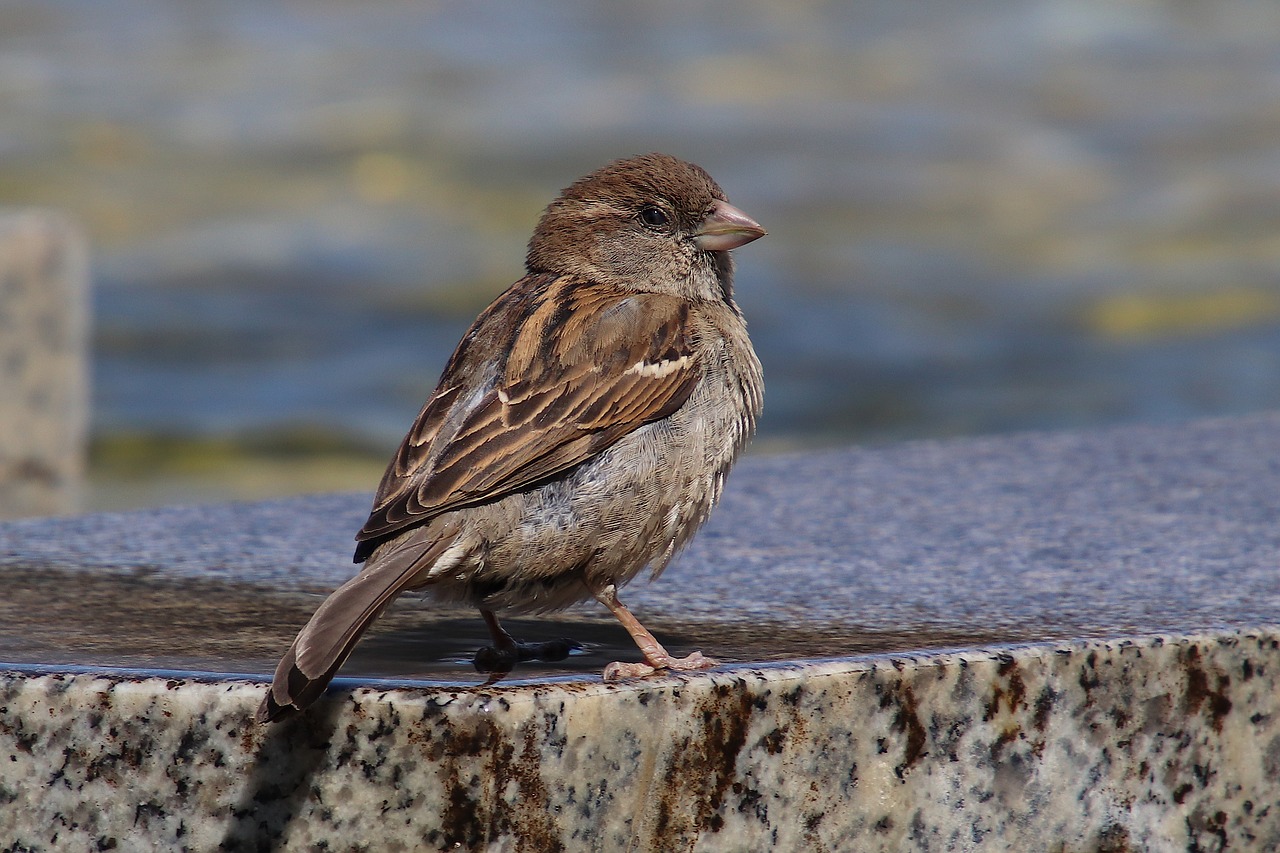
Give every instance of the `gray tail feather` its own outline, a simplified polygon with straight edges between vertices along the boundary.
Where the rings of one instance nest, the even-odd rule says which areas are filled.
[[[421,541],[412,536],[384,554],[377,555],[357,574],[332,593],[320,606],[294,640],[275,670],[273,682],[257,712],[257,721],[264,723],[280,719],[306,708],[322,695],[365,631],[389,604],[426,568],[432,565],[456,538],[456,529],[436,538],[425,550]]]

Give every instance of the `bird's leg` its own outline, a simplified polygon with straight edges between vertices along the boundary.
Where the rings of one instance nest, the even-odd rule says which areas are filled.
[[[549,662],[564,660],[573,650],[582,648],[580,644],[571,639],[563,638],[542,643],[525,643],[516,640],[501,626],[494,612],[485,608],[479,609],[493,640],[493,646],[479,648],[472,663],[479,672],[502,675],[510,672],[518,662],[535,660]]]
[[[614,662],[604,667],[603,678],[608,681],[624,678],[645,676],[664,669],[683,671],[699,670],[717,666],[717,661],[706,657],[698,650],[683,658],[674,658],[665,649],[618,598],[615,585],[609,584],[593,592],[594,597],[610,610],[628,632],[645,658],[646,663],[634,663]]]
[[[520,644],[502,627],[493,611],[480,607],[480,612],[493,641],[493,645],[484,647],[477,651],[474,660],[474,665],[478,671],[491,673],[496,672],[505,673],[510,671],[520,659],[519,650]]]

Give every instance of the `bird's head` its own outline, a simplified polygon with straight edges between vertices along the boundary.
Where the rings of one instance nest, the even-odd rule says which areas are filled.
[[[529,244],[527,264],[530,271],[572,275],[633,290],[671,293],[688,298],[730,298],[732,264],[727,251],[763,236],[766,230],[728,202],[719,186],[702,168],[674,157],[655,153],[615,161],[571,184],[545,209]]]

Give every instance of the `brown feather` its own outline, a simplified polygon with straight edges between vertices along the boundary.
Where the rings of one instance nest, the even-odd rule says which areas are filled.
[[[369,626],[396,597],[412,586],[418,576],[428,571],[456,539],[460,528],[455,523],[444,525],[431,545],[423,549],[423,542],[401,543],[401,547],[384,555],[338,588],[324,601],[298,635],[277,666],[272,687],[260,706],[257,717],[260,722],[275,720],[313,703],[323,692]]]
[[[688,306],[683,300],[662,294],[636,293],[565,277],[530,275],[516,284],[478,319],[451,359],[439,384],[443,389],[423,409],[382,482],[368,521],[358,535],[357,561],[367,557],[377,543],[450,510],[501,498],[584,461],[644,424],[667,416],[685,402],[700,376],[700,364],[685,333]],[[491,354],[499,381],[473,403],[457,391],[456,372],[477,369],[468,347],[493,335],[490,326],[510,323],[512,311],[521,313],[510,350]],[[640,364],[673,364],[671,370],[646,372],[633,369]],[[572,322],[556,317],[556,305],[569,305]],[[453,431],[441,428],[456,421]]]

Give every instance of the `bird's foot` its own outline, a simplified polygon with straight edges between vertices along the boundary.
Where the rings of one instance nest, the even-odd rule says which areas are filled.
[[[696,651],[683,658],[666,657],[642,663],[613,662],[606,666],[603,672],[603,680],[612,681],[628,678],[637,678],[649,676],[663,670],[686,671],[696,671],[718,666],[718,661],[704,656],[700,651]]]
[[[504,674],[510,672],[519,663],[531,661],[554,662],[564,660],[573,652],[582,648],[580,643],[570,638],[559,639],[538,643],[514,642],[510,645],[494,646],[486,646],[477,651],[473,660],[473,665],[478,672]]]

